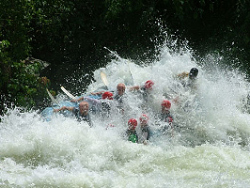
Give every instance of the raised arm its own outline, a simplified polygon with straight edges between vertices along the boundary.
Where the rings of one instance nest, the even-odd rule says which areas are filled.
[[[84,100],[93,105],[96,105],[101,103],[101,101],[90,97],[84,97]]]
[[[81,97],[77,99],[72,99],[71,102],[78,102],[84,100],[84,97]]]
[[[139,90],[140,88],[140,86],[136,85],[138,86],[135,86],[129,87],[129,91]]]
[[[176,77],[180,79],[183,79],[189,76],[189,73],[187,72],[183,72],[179,74],[176,76]]]
[[[92,95],[100,95],[104,93],[106,91],[101,91],[97,92],[91,92]]]
[[[64,106],[58,109],[54,109],[53,112],[57,112],[65,110],[73,111],[74,109],[74,107],[70,107]]]

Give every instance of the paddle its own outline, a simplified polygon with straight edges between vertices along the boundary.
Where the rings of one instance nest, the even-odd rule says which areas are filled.
[[[104,47],[104,49],[108,50],[111,54],[117,58],[120,62],[124,62],[124,59],[120,57],[117,53],[117,52],[109,50],[107,47]],[[132,85],[134,85],[134,80],[133,75],[131,71],[130,66],[129,64],[132,63],[128,60],[125,60],[127,65],[128,65],[129,73],[132,80]]]
[[[130,63],[132,63],[128,60],[127,59],[127,63],[129,70],[129,71],[132,81],[132,85],[134,85],[134,80],[133,75],[130,68]]]
[[[76,100],[76,97],[74,96],[67,90],[62,86],[61,85],[61,89],[70,99],[75,100]]]
[[[58,104],[58,102],[53,96],[47,88],[46,89],[46,90],[52,102],[52,103],[57,104]]]
[[[105,73],[101,71],[100,75],[102,80],[104,84],[107,88],[108,90],[109,88],[108,87],[109,85],[106,74]]]

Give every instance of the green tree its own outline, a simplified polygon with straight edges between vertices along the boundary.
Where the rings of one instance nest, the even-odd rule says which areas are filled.
[[[42,87],[38,75],[41,68],[41,64],[37,62],[33,62],[23,61],[32,54],[30,54],[32,47],[30,43],[32,40],[32,35],[30,35],[33,29],[30,25],[35,14],[33,1],[23,0],[15,0],[7,1],[0,1],[0,66],[0,77],[1,81],[0,88],[1,99],[0,114],[2,114],[6,105],[8,108],[12,103],[18,106],[31,107],[34,105],[35,98],[38,94],[38,90]]]

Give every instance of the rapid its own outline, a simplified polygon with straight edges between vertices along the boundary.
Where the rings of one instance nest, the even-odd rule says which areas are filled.
[[[73,118],[64,116],[60,114],[55,114],[50,121],[43,120],[39,111],[24,112],[17,107],[9,110],[1,119],[0,126],[0,188],[25,187],[32,187],[36,188],[45,187],[101,187],[158,188],[231,187],[238,187],[243,188],[250,187],[250,122],[249,105],[247,100],[250,84],[245,79],[245,75],[238,70],[225,67],[220,64],[220,59],[211,55],[207,56],[204,62],[198,62],[192,57],[192,53],[188,50],[181,50],[173,53],[167,46],[162,48],[158,59],[148,64],[134,60],[125,59],[114,53],[114,58],[104,67],[94,71],[94,80],[85,90],[89,93],[104,85],[99,75],[101,71],[105,72],[109,83],[108,88],[115,91],[117,83],[125,83],[127,87],[128,103],[130,110],[125,117],[118,113],[114,113],[111,118],[105,121],[98,116],[92,116],[94,127],[90,128],[87,123],[77,121]],[[128,88],[133,85],[141,85],[148,79],[155,81],[153,97],[148,113],[152,127],[158,129],[154,123],[154,113],[159,111],[161,101],[166,97],[172,101],[171,114],[174,118],[174,135],[162,135],[158,132],[146,145],[128,142],[123,135],[127,127],[128,118],[138,118],[143,112],[140,106],[142,102],[136,93],[129,92]],[[176,76],[184,71],[188,72],[193,67],[198,68],[197,89],[191,90],[183,87]],[[63,100],[68,98],[61,92],[56,98]],[[177,96],[178,102],[172,102]],[[115,127],[108,127],[109,123]]]

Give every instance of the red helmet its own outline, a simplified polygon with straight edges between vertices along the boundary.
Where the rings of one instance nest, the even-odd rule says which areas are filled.
[[[131,126],[132,124],[133,128],[131,129],[135,129],[137,125],[137,120],[133,118],[131,118],[130,120],[129,118],[128,125]]]
[[[152,87],[154,84],[155,83],[151,80],[149,80],[145,82],[145,88],[148,89],[152,89]]]
[[[104,92],[102,95],[102,99],[106,99],[113,100],[113,93],[109,92]]]
[[[168,100],[163,100],[161,104],[161,106],[165,107],[169,109],[171,108],[171,102]]]
[[[142,114],[139,119],[140,119],[140,122],[144,121],[148,122],[149,118],[146,114]]]

